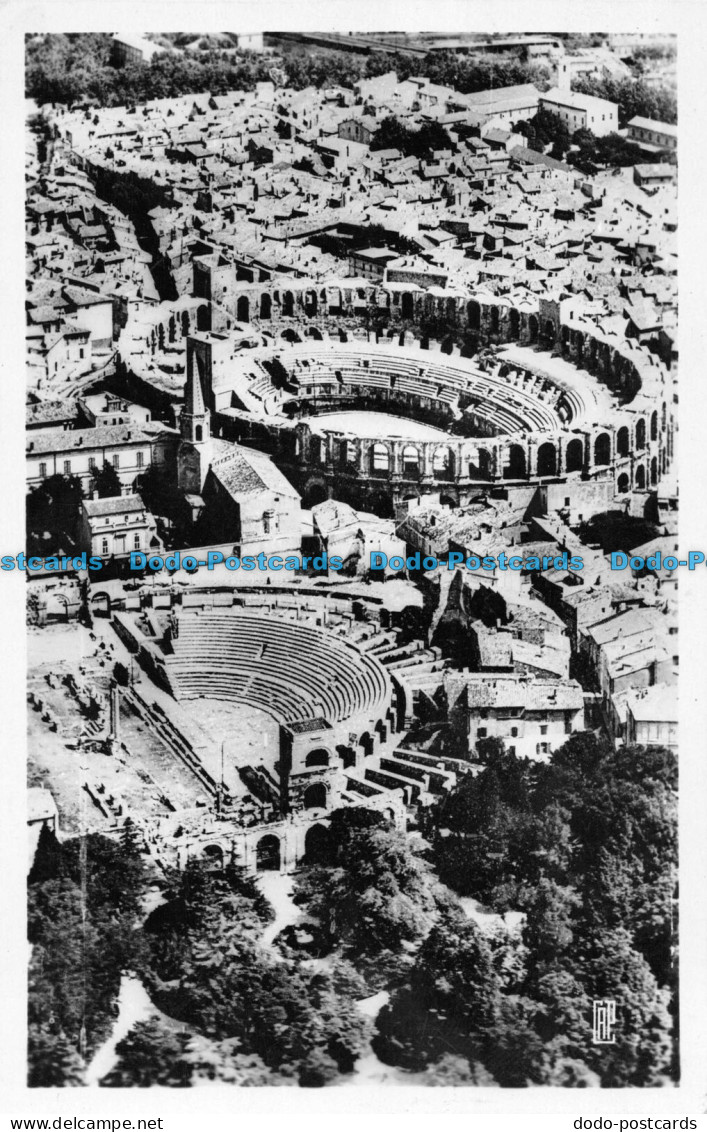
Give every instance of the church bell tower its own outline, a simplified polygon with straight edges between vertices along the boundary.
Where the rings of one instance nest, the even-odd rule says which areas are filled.
[[[187,494],[200,495],[210,466],[211,439],[210,426],[210,411],[206,408],[200,375],[192,357],[187,367],[187,378],[184,403],[179,419],[181,438],[178,453],[178,487]]]

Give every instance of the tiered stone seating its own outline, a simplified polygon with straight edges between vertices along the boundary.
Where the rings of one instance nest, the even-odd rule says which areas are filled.
[[[334,340],[310,341],[286,347],[278,355],[296,385],[298,400],[305,402],[310,398],[355,396],[359,391],[370,390],[372,397],[384,391],[415,398],[430,399],[448,407],[453,415],[459,415],[459,398],[470,399],[474,415],[500,435],[528,431],[555,431],[567,425],[594,419],[597,397],[589,381],[550,377],[502,358],[484,357],[474,360],[368,341],[365,337],[344,343]],[[259,358],[250,358],[243,369],[239,385],[246,385],[245,401],[252,399],[249,408],[261,415],[279,415],[284,401],[291,395],[275,388]]]
[[[258,616],[250,612],[181,614],[178,621],[178,634],[172,639],[174,654],[166,657],[166,669],[177,699],[203,697],[250,703],[271,713],[282,722],[321,717],[333,724],[358,715],[366,719],[384,716],[391,700],[392,688],[383,667],[371,655],[357,651],[349,641],[300,621],[295,624],[282,618]]]

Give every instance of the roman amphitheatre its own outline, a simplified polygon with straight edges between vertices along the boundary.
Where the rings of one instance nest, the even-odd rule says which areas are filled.
[[[300,494],[305,509],[332,497],[389,518],[407,501],[432,494],[448,505],[463,506],[485,495],[508,498],[515,492],[587,493],[593,512],[623,496],[639,509],[672,464],[674,381],[660,355],[609,330],[566,300],[462,293],[349,280],[336,287],[305,280],[283,284],[241,282],[231,266],[197,262],[194,295],[153,309],[146,323],[135,317],[124,333],[123,352],[132,375],[179,403],[186,380],[199,381],[212,435],[267,452]],[[301,587],[192,587],[152,593],[149,602],[123,591],[113,603],[111,623],[126,657],[137,659],[145,680],[123,694],[123,704],[194,778],[193,797],[147,824],[148,843],[179,864],[196,854],[236,862],[247,870],[292,867],[326,853],[327,813],[336,806],[366,804],[403,826],[406,806],[453,786],[462,764],[405,747],[405,736],[413,720],[438,693],[448,661],[429,641],[405,635],[400,614],[361,593]]]
[[[332,496],[389,517],[403,500],[438,491],[450,505],[463,505],[481,491],[567,483],[604,485],[607,496],[649,492],[667,472],[673,459],[673,376],[660,357],[636,340],[621,338],[568,300],[485,294],[467,295],[395,285],[377,286],[351,279],[334,288],[300,280],[280,290],[271,283],[220,282],[220,272],[203,262],[196,265],[194,297],[184,301],[180,319],[165,311],[165,328],[154,315],[148,326],[133,326],[131,366],[139,377],[177,397],[188,372],[198,371],[214,433],[269,452],[310,506]],[[169,336],[180,362],[162,369],[158,344]]]

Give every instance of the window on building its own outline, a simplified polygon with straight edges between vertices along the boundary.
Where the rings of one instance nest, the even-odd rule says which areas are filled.
[[[514,738],[518,736],[518,727],[515,726],[511,728],[511,736],[514,737]]]
[[[64,474],[71,474],[71,460],[65,460],[63,466]]]
[[[136,454],[136,463],[138,468],[143,467],[144,461],[144,455],[141,451]]]
[[[89,457],[88,464],[89,471],[92,472],[96,471],[97,466],[95,457]]]
[[[139,533],[135,533],[134,538],[134,550],[141,550],[141,537]]]
[[[548,726],[546,725],[541,725],[540,728],[540,734],[543,735],[547,735],[548,731]]]
[[[106,556],[108,553],[108,540],[103,537],[101,545],[101,552],[102,556]]]
[[[46,478],[47,474],[47,467],[46,463],[39,463],[39,474],[41,478]]]
[[[477,729],[477,738],[487,738],[487,728],[483,727]]]
[[[120,458],[118,454],[114,454],[112,457],[112,465],[114,469],[118,469],[119,467]]]

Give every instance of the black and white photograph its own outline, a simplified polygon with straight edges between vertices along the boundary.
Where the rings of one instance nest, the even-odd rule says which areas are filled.
[[[24,376],[25,514],[24,542],[0,547],[7,584],[22,585],[26,687],[26,812],[25,887],[26,1077],[32,1109],[58,1090],[97,1089],[94,1111],[118,1111],[120,1090],[229,1091],[290,1087],[301,1099],[326,1088],[339,1102],[375,1088],[403,1107],[406,1088],[502,1102],[505,1089],[561,1093],[662,1090],[651,1111],[677,1111],[682,1075],[678,821],[680,757],[703,758],[681,740],[679,671],[685,590],[707,569],[707,540],[681,538],[679,512],[678,177],[691,152],[678,145],[678,33],[635,20],[620,32],[600,20],[579,30],[524,29],[523,7],[501,32],[481,6],[435,31],[373,29],[348,5],[318,30],[252,30],[233,9],[235,30],[174,30],[167,4],[160,27],[134,7],[131,30],[79,30],[64,6],[65,30],[23,30],[24,248]],[[435,28],[435,5],[426,4],[418,26]],[[405,23],[388,4],[390,29]]]

